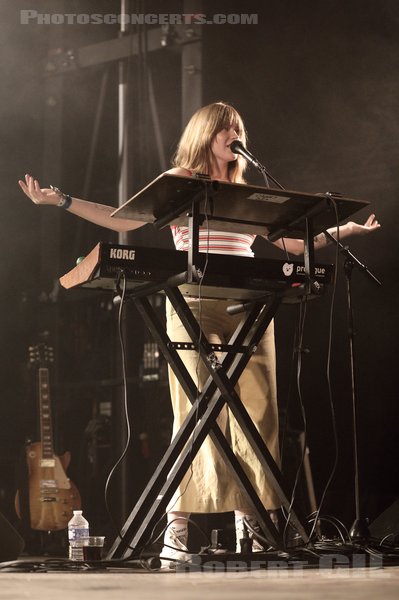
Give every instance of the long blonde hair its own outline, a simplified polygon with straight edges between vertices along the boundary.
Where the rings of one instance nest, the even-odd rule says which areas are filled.
[[[211,175],[214,161],[211,145],[216,135],[224,129],[235,128],[241,141],[246,145],[247,137],[244,125],[241,116],[233,107],[223,102],[216,102],[201,108],[191,117],[182,135],[173,159],[173,165],[197,173]],[[236,183],[245,183],[243,175],[248,162],[239,155],[236,160],[229,163],[228,168],[229,180]]]

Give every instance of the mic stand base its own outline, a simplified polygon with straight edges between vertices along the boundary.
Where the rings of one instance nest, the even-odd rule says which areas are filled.
[[[356,542],[364,541],[370,538],[370,533],[368,525],[368,519],[362,518],[357,518],[354,522],[349,532],[349,535],[352,541],[358,541]]]

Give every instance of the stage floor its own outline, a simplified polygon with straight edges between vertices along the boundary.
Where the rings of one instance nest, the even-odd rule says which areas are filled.
[[[166,600],[205,600],[203,598],[223,600],[265,600],[265,598],[283,600],[333,600],[337,598],[356,600],[374,600],[381,597],[385,600],[397,600],[399,589],[399,566],[377,568],[295,569],[254,570],[243,572],[178,572],[162,571],[154,573],[145,571],[113,572],[32,572],[28,573],[0,572],[0,596],[8,599],[95,600],[120,600],[137,598],[141,600],[159,599]]]

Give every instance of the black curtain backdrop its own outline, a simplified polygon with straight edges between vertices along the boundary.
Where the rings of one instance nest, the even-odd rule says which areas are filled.
[[[286,188],[314,192],[334,191],[370,202],[370,207],[352,218],[363,222],[374,211],[383,225],[375,234],[349,240],[350,248],[384,284],[379,289],[355,271],[353,276],[359,453],[362,511],[372,519],[398,495],[398,411],[396,377],[398,355],[397,301],[399,289],[397,249],[399,172],[399,79],[399,8],[394,0],[323,0],[216,1],[204,3],[204,13],[257,13],[258,24],[203,26],[204,52],[203,103],[223,100],[231,102],[243,115],[248,131],[251,150]],[[1,207],[1,279],[0,314],[1,350],[0,443],[4,510],[12,514],[13,464],[32,419],[32,400],[26,369],[26,348],[40,328],[41,291],[38,279],[40,267],[40,222],[42,211],[54,209],[34,207],[19,191],[16,181],[27,171],[41,176],[43,145],[43,61],[48,50],[47,33],[52,26],[20,25],[20,10],[32,8],[26,0],[2,0],[0,7],[0,39]],[[306,353],[303,357],[301,387],[307,420],[307,433],[317,497],[321,496],[334,460],[334,440],[326,374],[330,308],[332,296],[331,289],[325,297],[309,304],[305,332]],[[345,285],[341,258],[337,265],[339,276],[333,315],[331,379],[339,449],[337,471],[326,499],[326,510],[350,523],[354,515],[353,488],[353,438]],[[66,74],[64,99],[62,187],[76,196],[82,195],[103,67]],[[90,200],[117,204],[117,70],[111,64],[89,196]],[[178,52],[170,48],[149,59],[166,155],[171,157],[180,133],[180,64]],[[151,118],[142,98],[143,77],[135,60],[130,61],[131,125],[135,135],[132,151],[132,194],[160,171],[152,126],[144,131],[143,120]],[[293,383],[289,409],[289,427],[303,429],[291,359],[297,309],[283,306],[275,319],[281,408],[287,408],[290,376]],[[64,273],[99,240],[115,239],[115,235],[79,221],[73,215],[63,215],[59,263]],[[65,47],[78,47],[117,36],[117,26],[65,25],[62,30]],[[90,377],[97,378],[114,363],[106,354],[109,330],[106,326],[100,340],[98,327],[87,344],[91,349]],[[69,308],[84,341],[96,320],[92,301],[81,300],[80,308]],[[119,12],[119,2],[69,1],[68,12]],[[159,237],[148,227],[132,236],[132,243],[172,247],[169,234]],[[133,3],[154,14],[181,10],[181,3],[155,2]],[[258,256],[282,258],[281,252],[263,240],[256,240],[255,249]],[[333,247],[318,253],[319,262],[335,262]],[[89,419],[87,405],[80,414],[75,405],[72,419]],[[37,11],[51,12],[51,2],[35,2]],[[248,168],[248,182],[261,183],[258,173]],[[68,328],[68,320],[57,325]],[[64,368],[64,384],[69,376]]]

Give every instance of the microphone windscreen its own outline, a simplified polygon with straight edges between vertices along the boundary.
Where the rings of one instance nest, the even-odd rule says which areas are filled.
[[[241,149],[245,148],[240,140],[235,140],[230,144],[230,148],[233,153],[239,153]]]

